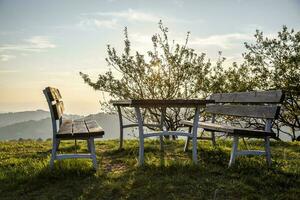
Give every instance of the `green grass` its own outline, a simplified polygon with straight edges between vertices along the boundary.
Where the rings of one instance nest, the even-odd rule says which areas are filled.
[[[51,141],[38,142],[34,141],[12,142],[0,142],[0,199],[84,199],[215,199],[253,199],[300,199],[300,143],[271,142],[273,164],[271,168],[267,168],[264,156],[251,156],[238,158],[233,168],[227,168],[230,154],[231,141],[218,140],[218,147],[213,148],[210,142],[198,142],[198,151],[199,165],[193,165],[191,159],[191,151],[182,152],[184,141],[166,141],[164,154],[159,151],[159,142],[155,140],[147,140],[145,144],[145,167],[137,167],[138,144],[136,140],[125,141],[125,150],[118,150],[118,141],[113,140],[109,141],[96,141],[96,147],[99,169],[96,173],[92,168],[91,160],[72,160],[56,161],[55,167],[51,172],[49,165]],[[73,142],[62,142],[62,152],[74,152]],[[253,148],[261,148],[262,143],[258,141],[249,141],[248,145]],[[81,141],[78,151],[86,151],[86,143]],[[241,149],[245,147],[241,141]]]

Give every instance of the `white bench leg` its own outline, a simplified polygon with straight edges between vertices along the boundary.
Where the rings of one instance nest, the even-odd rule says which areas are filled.
[[[143,120],[140,109],[139,107],[135,107],[135,110],[138,122],[139,132],[139,156],[138,165],[140,166],[144,164],[144,135],[143,124]]]
[[[270,166],[272,161],[271,160],[270,142],[270,137],[265,137],[265,147],[266,159],[268,166]]]
[[[197,105],[195,112],[194,120],[193,124],[193,128],[192,132],[193,136],[192,140],[193,148],[192,146],[193,150],[192,151],[193,163],[196,164],[198,163],[197,158],[197,137],[198,127],[200,111],[200,107],[198,106]]]
[[[60,139],[55,140],[57,141],[56,150],[57,151],[58,151],[60,143]]]
[[[59,142],[55,139],[53,139],[52,150],[50,161],[50,167],[52,170],[54,163],[55,158],[56,160],[56,152],[58,148]]]
[[[239,140],[238,136],[234,136],[233,139],[233,143],[232,148],[231,155],[229,163],[229,164],[228,168],[229,167],[233,166],[231,165],[234,164],[236,156],[236,154],[238,150],[238,144]]]
[[[211,134],[212,143],[215,148],[216,145],[215,136],[215,132],[212,131]],[[214,114],[213,113],[212,119],[212,123],[215,123],[216,119],[216,115]]]
[[[88,152],[91,152],[91,149],[89,140],[87,140],[87,146]]]
[[[123,147],[123,134],[124,136],[123,124],[122,111],[120,106],[117,106],[118,114],[119,118],[120,134],[119,149],[122,149]]]
[[[184,151],[185,153],[188,149],[189,143],[191,139],[190,137],[187,137],[185,142]],[[189,128],[188,132],[191,133],[192,133],[192,127],[189,127]]]
[[[165,124],[166,108],[161,108],[161,113],[160,124],[161,128],[160,126],[162,132],[167,131],[167,126],[166,128]],[[164,149],[164,140],[163,135],[160,135],[160,149],[163,153]]]
[[[97,169],[97,162],[95,148],[94,142],[94,138],[91,138],[87,141],[89,141],[90,150],[92,157],[93,166],[96,171]]]

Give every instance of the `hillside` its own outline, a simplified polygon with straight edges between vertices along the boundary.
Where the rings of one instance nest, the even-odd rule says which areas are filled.
[[[40,110],[36,111],[30,111],[14,113],[9,113],[1,114],[0,117],[4,122],[1,124],[9,124],[4,126],[0,127],[0,140],[10,140],[22,138],[25,139],[36,139],[40,138],[43,139],[52,138],[52,128],[50,116],[49,112]],[[105,130],[105,134],[104,139],[115,139],[119,137],[119,125],[118,116],[114,114],[98,113],[99,114],[90,115],[85,118],[92,119],[96,120],[101,127]],[[63,117],[70,119],[76,119],[81,118],[84,116],[74,115],[66,115]],[[16,120],[11,120],[14,124],[7,121],[15,116]],[[124,134],[125,138],[132,138],[128,134]],[[130,133],[133,131],[129,130],[125,133]]]
[[[44,139],[51,138],[52,136],[51,118],[46,118],[45,119],[34,121],[36,120],[31,120],[17,123],[6,126],[0,128],[0,139],[3,140],[9,140],[22,138],[25,139],[36,139],[40,138]]]
[[[273,163],[271,168],[267,169],[264,157],[239,157],[232,168],[227,168],[230,153],[231,141],[218,140],[218,147],[213,148],[209,142],[198,142],[199,154],[198,152],[199,165],[193,165],[191,159],[191,152],[182,152],[184,141],[166,141],[164,153],[159,152],[159,140],[145,140],[145,167],[137,167],[138,140],[125,140],[125,150],[118,150],[118,141],[96,141],[96,150],[99,167],[97,172],[93,171],[90,160],[75,160],[56,161],[54,170],[50,171],[49,166],[49,158],[51,146],[51,141],[38,142],[34,141],[12,142],[0,142],[0,200],[13,199],[31,200],[36,199],[147,199],[235,199],[271,199],[298,200],[300,195],[300,142],[271,142]],[[74,151],[73,142],[62,142],[62,151],[70,153]],[[261,147],[261,142],[252,141],[247,144],[257,149]],[[86,152],[86,143],[81,142],[78,151]],[[241,143],[242,149],[246,147]]]
[[[36,121],[50,117],[50,113],[48,111],[40,110],[35,110],[37,111],[32,111],[14,112],[4,113],[0,113],[0,127],[2,127],[17,123],[24,122],[30,120],[36,120]]]

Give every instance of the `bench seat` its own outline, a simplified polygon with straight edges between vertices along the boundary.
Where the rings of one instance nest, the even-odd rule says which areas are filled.
[[[92,120],[77,120],[71,121],[73,120],[64,120],[59,129],[58,133],[56,134],[56,138],[61,139],[89,139],[90,137],[97,138],[102,138],[104,134],[104,130],[98,125],[96,121]]]
[[[267,136],[274,137],[275,137],[275,133],[263,131],[264,130],[256,130],[248,128],[241,128],[227,125],[223,125],[209,122],[200,122],[199,125],[199,127],[204,129],[204,130],[216,132],[223,132],[228,134],[229,135],[237,135],[242,137],[259,138],[263,138]],[[182,119],[181,124],[188,126],[193,126],[193,122],[185,120],[183,120]]]

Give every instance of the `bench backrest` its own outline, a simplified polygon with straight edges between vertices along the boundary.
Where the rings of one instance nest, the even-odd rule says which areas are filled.
[[[58,129],[57,124],[57,119],[59,123],[60,126],[62,122],[62,118],[64,110],[64,105],[62,100],[62,97],[58,89],[51,87],[46,87],[43,91],[44,94],[47,100],[48,105],[49,107],[52,120],[53,133],[57,133]]]
[[[245,92],[223,93],[219,93],[213,94],[207,98],[215,101],[215,104],[207,105],[206,111],[209,113],[216,114],[233,116],[244,117],[248,117],[270,119],[275,119],[278,117],[280,109],[280,104],[284,99],[284,93],[280,90],[273,90],[269,91],[257,91]]]

